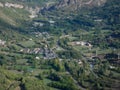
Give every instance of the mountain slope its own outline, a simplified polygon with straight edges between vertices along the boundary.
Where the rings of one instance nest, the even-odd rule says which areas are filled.
[[[57,22],[55,23],[60,29],[63,25],[67,25],[68,28],[66,29],[72,29],[74,26],[75,24],[76,28],[76,29],[81,28],[87,28],[87,29],[92,26],[92,28],[97,26],[95,25],[98,24],[97,20],[103,20],[99,23],[102,23],[102,27],[100,25],[100,28],[105,28],[107,23],[108,25],[109,23],[110,27],[117,24],[118,29],[119,27],[119,18],[120,18],[119,14],[120,8],[119,1],[115,0],[48,0],[34,0],[36,1],[28,0],[10,0],[9,3],[9,4],[20,5],[18,6],[23,5],[23,8],[14,8],[17,6],[5,7],[5,5],[4,5],[0,7],[0,16],[1,22],[3,21],[15,27],[19,27],[28,28],[32,26],[31,23],[33,24],[34,23],[34,19],[40,21],[38,20],[44,19],[42,20],[47,20],[48,23],[50,19],[51,20],[55,20]],[[44,25],[46,26],[40,27],[37,29],[43,31],[48,29],[48,30],[52,27],[52,28],[56,28],[56,26],[53,27],[54,26]],[[8,0],[0,0],[2,4],[4,4],[8,2]],[[59,23],[62,22],[64,23]],[[57,32],[59,32],[58,30]]]
[[[120,2],[117,0],[108,0],[103,7],[97,8],[96,9],[94,8],[92,12],[93,14],[93,16],[98,16],[98,17],[103,19],[106,24],[110,26],[110,28],[115,30],[116,28],[117,30],[120,29]]]
[[[99,6],[103,5],[106,1],[107,0],[61,0],[59,4],[55,6],[57,7],[55,8],[67,8],[68,10],[68,8],[72,10],[74,10],[78,9],[82,7],[92,7]]]

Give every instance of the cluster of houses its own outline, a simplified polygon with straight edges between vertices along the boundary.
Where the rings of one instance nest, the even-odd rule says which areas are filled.
[[[24,48],[26,49],[21,49],[20,52],[31,54],[42,54],[44,59],[53,59],[57,57],[56,53],[51,49],[45,48],[44,49],[40,48],[28,49],[30,48]]]
[[[70,43],[72,44],[70,45],[79,45],[83,46],[92,47],[92,46],[89,42],[79,41],[75,41]]]
[[[35,22],[34,21],[33,26],[37,27],[38,26],[42,27],[43,25],[44,27],[44,23],[40,22]]]
[[[43,53],[43,49],[39,48],[29,49],[31,48],[23,48],[25,49],[21,49],[20,52],[22,52],[30,54],[42,54]]]
[[[57,55],[53,50],[46,48],[44,50],[44,59],[53,59],[57,57]]]
[[[5,44],[7,42],[0,39],[0,46],[4,46]]]
[[[49,38],[50,36],[48,32],[33,32],[30,34],[33,34],[37,37],[43,36]]]

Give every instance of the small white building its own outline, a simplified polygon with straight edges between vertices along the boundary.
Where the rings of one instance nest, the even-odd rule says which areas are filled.
[[[110,67],[109,65],[110,69],[114,69],[115,67],[110,65]]]
[[[87,43],[82,41],[80,43],[81,46],[85,46]]]
[[[7,41],[2,41],[0,38],[0,46],[4,46],[6,42]]]
[[[40,59],[37,55],[35,58],[35,59],[39,60]]]
[[[80,65],[83,63],[79,58],[78,63]]]
[[[49,21],[50,24],[54,24],[56,22],[52,20]]]

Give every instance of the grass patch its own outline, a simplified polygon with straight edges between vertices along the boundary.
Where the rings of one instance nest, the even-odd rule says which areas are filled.
[[[35,42],[33,41],[22,41],[24,42],[20,42],[19,45],[23,47],[27,47],[25,48],[29,47],[33,47],[35,44]]]

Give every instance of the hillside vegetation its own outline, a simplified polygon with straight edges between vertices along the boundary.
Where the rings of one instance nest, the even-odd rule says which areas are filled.
[[[119,90],[120,86],[120,9],[120,4],[119,0],[0,0],[0,90]]]

